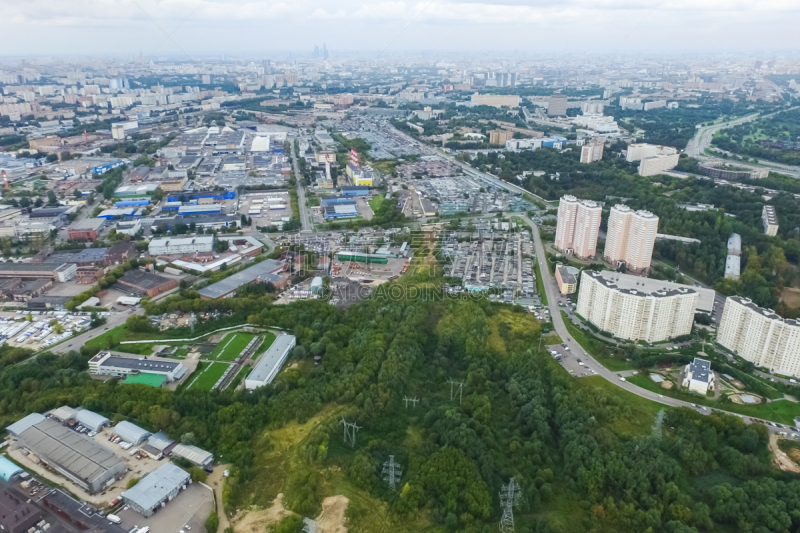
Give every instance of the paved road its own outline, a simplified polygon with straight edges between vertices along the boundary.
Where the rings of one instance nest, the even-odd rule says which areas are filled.
[[[106,324],[97,328],[88,331],[52,347],[48,351],[58,354],[58,353],[65,354],[72,350],[78,351],[82,346],[90,340],[100,335],[106,331],[123,324],[130,316],[144,314],[144,309],[140,307],[132,313],[128,312],[120,312],[112,313],[107,319]]]
[[[294,142],[290,142],[291,152],[291,156],[295,177],[297,181],[298,206],[300,211],[299,215],[302,225],[302,231],[311,231],[312,227],[309,221],[309,217],[306,206],[305,189],[300,182],[302,178],[299,167],[297,153],[296,155]]]
[[[697,157],[703,154],[706,148],[708,148],[715,133],[720,130],[726,128],[754,120],[759,117],[759,113],[754,114],[727,122],[699,128],[695,136],[690,140],[685,149],[685,153],[692,157]]]

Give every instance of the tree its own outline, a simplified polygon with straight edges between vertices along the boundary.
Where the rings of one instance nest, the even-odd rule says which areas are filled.
[[[77,200],[81,200],[83,196],[80,190],[76,189],[75,189],[73,193],[74,198]]]
[[[50,190],[47,193],[48,201],[49,202],[47,202],[49,206],[55,206],[59,205],[58,200],[54,191]]]
[[[203,469],[197,466],[192,466],[189,471],[191,478],[192,482],[205,482],[207,478],[207,472]]]
[[[205,528],[207,533],[216,533],[218,529],[219,525],[219,519],[218,515],[216,511],[212,511],[211,513],[205,522]]]

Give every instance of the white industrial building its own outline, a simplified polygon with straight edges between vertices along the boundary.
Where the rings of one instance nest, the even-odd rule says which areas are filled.
[[[800,376],[800,322],[792,319],[784,319],[771,310],[759,307],[747,298],[733,296],[727,298],[717,333],[717,342],[727,349],[760,367],[766,367],[770,372],[792,376]]]
[[[186,372],[186,368],[178,361],[167,360],[162,358],[139,358],[118,356],[111,353],[103,351],[94,356],[89,362],[89,373],[96,375],[109,375],[119,377],[124,377],[130,374],[144,373],[162,375],[170,382],[181,379]]]
[[[260,358],[249,375],[245,380],[245,386],[247,390],[252,390],[269,384],[273,379],[285,361],[289,352],[296,344],[296,338],[292,335],[279,335],[268,349]]]
[[[619,338],[654,343],[689,334],[693,323],[698,293],[692,288],[688,287],[648,292],[642,290],[621,288],[598,272],[585,270],[581,274],[577,312],[587,321]]]
[[[146,430],[127,421],[121,421],[113,428],[113,433],[118,436],[124,441],[137,445],[138,445],[145,441],[151,434],[151,433]]]
[[[166,238],[154,239],[150,242],[148,250],[151,256],[181,254],[204,252],[213,252],[214,238],[212,234],[207,236],[201,236],[181,238],[168,237]]]
[[[158,509],[163,507],[191,484],[191,478],[189,473],[181,468],[171,463],[166,463],[144,477],[133,487],[122,493],[121,497],[126,504],[145,517],[151,517]]]
[[[181,444],[177,444],[171,449],[171,454],[185,459],[198,466],[206,467],[213,462],[213,454],[194,446]]]
[[[76,411],[74,418],[77,422],[91,431],[98,432],[103,428],[110,425],[109,419],[92,411],[81,409]]]
[[[679,154],[671,154],[669,155],[658,155],[644,158],[640,160],[638,171],[639,175],[646,177],[658,175],[675,168],[679,161]]]

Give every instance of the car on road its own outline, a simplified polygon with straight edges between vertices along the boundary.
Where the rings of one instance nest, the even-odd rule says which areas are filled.
[[[658,397],[658,398],[663,399],[663,395],[659,394]]]

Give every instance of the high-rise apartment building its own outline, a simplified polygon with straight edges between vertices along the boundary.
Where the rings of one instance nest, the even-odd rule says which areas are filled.
[[[762,212],[762,220],[765,234],[769,236],[776,236],[779,226],[776,212],[774,207],[770,205],[764,205]]]
[[[581,147],[581,154],[580,163],[591,163],[597,161],[602,160],[603,155],[604,143],[602,142],[591,142]]]
[[[717,342],[729,350],[760,367],[766,367],[772,372],[785,375],[800,376],[800,322],[792,319],[784,319],[771,310],[759,307],[747,298],[733,296],[727,298],[718,330]]]
[[[616,337],[635,341],[658,342],[689,334],[693,323],[698,293],[690,287],[686,287],[648,292],[634,289],[621,289],[612,281],[596,271],[584,270],[581,274],[577,313],[602,330],[609,332]]]
[[[596,247],[602,213],[602,207],[596,202],[589,200],[580,200],[570,195],[565,195],[560,199],[556,232],[555,247],[566,254],[573,254],[577,257],[585,259],[594,257],[596,253]]]
[[[658,226],[658,217],[652,213],[644,210],[634,211],[628,207],[620,204],[613,207],[609,216],[604,258],[615,266],[624,264],[628,272],[641,273],[645,272],[649,269]]]
[[[568,102],[568,98],[565,96],[550,96],[548,100],[548,104],[547,113],[548,116],[566,116],[567,112]]]

